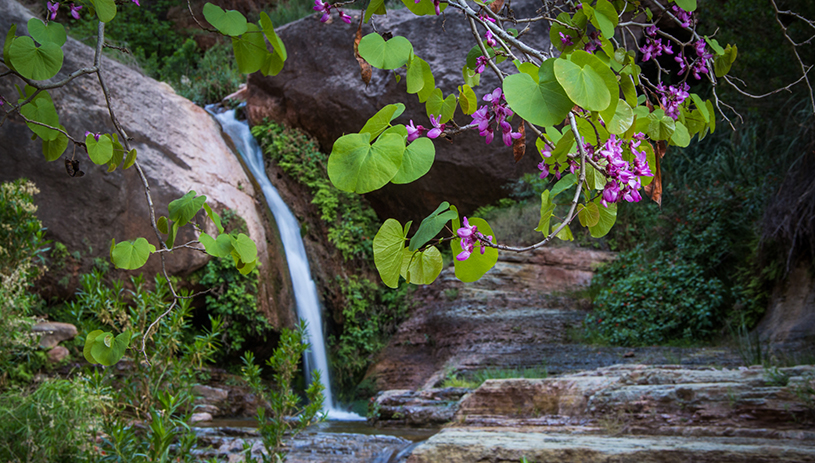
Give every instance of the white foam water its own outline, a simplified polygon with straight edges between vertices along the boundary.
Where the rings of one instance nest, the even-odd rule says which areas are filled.
[[[262,190],[269,208],[277,223],[290,273],[298,318],[307,322],[307,336],[312,348],[305,355],[306,376],[311,382],[311,372],[318,369],[321,373],[321,381],[324,387],[325,404],[324,411],[330,420],[355,421],[366,419],[356,414],[338,409],[333,399],[331,388],[330,374],[323,332],[320,306],[316,286],[311,276],[309,264],[300,232],[300,225],[292,213],[266,175],[262,151],[250,131],[248,124],[235,118],[235,110],[224,110],[216,105],[207,105],[206,110],[216,118],[225,133],[230,137],[243,160]]]

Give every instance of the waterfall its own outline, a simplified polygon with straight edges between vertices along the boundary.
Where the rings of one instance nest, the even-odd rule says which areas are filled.
[[[235,110],[222,110],[214,105],[207,105],[206,110],[216,118],[225,133],[230,137],[243,160],[262,190],[269,208],[277,222],[290,274],[298,318],[307,323],[306,333],[312,348],[305,355],[306,376],[311,382],[311,371],[317,370],[321,371],[321,381],[324,387],[325,404],[323,409],[331,420],[365,420],[357,414],[337,409],[332,397],[330,375],[324,338],[320,306],[316,286],[311,276],[309,264],[300,232],[300,226],[296,219],[266,175],[262,151],[251,133],[247,122],[235,119]]]

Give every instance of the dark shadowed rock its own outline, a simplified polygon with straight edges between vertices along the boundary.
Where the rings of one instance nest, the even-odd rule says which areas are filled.
[[[246,220],[250,237],[257,243],[263,271],[259,299],[260,307],[275,326],[291,325],[293,302],[288,275],[277,232],[271,227],[265,210],[255,198],[255,189],[221,135],[219,126],[203,109],[175,94],[171,88],[109,59],[102,58],[103,74],[111,91],[113,110],[130,137],[148,181],[157,215],[167,215],[167,204],[191,190],[208,197],[208,203],[216,210],[231,209]],[[70,252],[81,252],[83,262],[65,269],[70,279],[67,285],[56,284],[57,278],[41,280],[37,286],[46,289],[47,296],[70,296],[77,285],[77,274],[88,271],[94,256],[107,260],[112,237],[119,241],[145,237],[155,245],[158,241],[151,228],[144,188],[135,168],[107,173],[105,168],[93,165],[84,151],[71,146],[63,157],[75,156],[86,175],[80,179],[68,176],[62,159],[49,163],[43,158],[40,141],[32,141],[30,131],[19,117],[12,116],[0,129],[0,182],[26,177],[35,182],[41,193],[35,196],[39,217],[48,231],[48,239],[65,244]],[[65,87],[50,91],[60,115],[60,121],[73,136],[81,138],[86,131],[109,133],[114,131],[96,76],[88,75],[76,79]],[[93,49],[70,38],[63,47],[65,62],[57,80],[93,62]],[[17,35],[24,35],[31,14],[15,1],[0,0],[0,42],[13,23],[18,23]],[[184,250],[167,257],[169,274],[186,275],[205,264],[209,257],[200,252]],[[14,85],[23,83],[15,78],[2,78],[0,82],[0,94],[10,101],[16,101]],[[153,255],[141,271],[151,276],[159,270],[159,256]],[[176,240],[181,243],[196,238],[190,226]],[[203,214],[199,214],[197,220],[204,225]],[[215,226],[206,226],[210,233]]]
[[[360,79],[359,66],[353,54],[353,40],[359,17],[357,12],[350,26],[338,21],[322,25],[315,16],[281,27],[279,33],[286,44],[288,57],[284,70],[276,77],[265,77],[258,73],[251,75],[248,81],[248,115],[255,125],[265,117],[303,129],[316,137],[324,151],[330,152],[335,140],[346,133],[358,132],[368,118],[385,105],[401,101],[407,105],[406,112],[395,122],[407,124],[411,119],[417,124],[430,125],[424,105],[419,103],[417,95],[407,95],[404,78],[397,84],[393,71],[374,70],[372,79],[367,87]],[[488,147],[475,131],[455,137],[453,142],[436,139],[436,161],[429,174],[411,185],[390,185],[367,196],[381,217],[395,217],[403,220],[423,218],[445,200],[457,205],[465,213],[507,195],[502,186],[524,173],[533,171],[540,158],[532,146],[519,164],[514,163],[511,148],[504,146],[499,137]],[[444,16],[417,17],[405,8],[375,19],[377,30],[407,37],[414,45],[415,53],[430,64],[438,86],[446,97],[462,84],[462,72],[466,54],[475,43],[470,29],[457,11],[450,7]],[[498,85],[497,77],[485,71],[481,85],[474,90],[479,98]],[[539,5],[526,1],[512,2],[519,15],[532,14]],[[545,38],[545,26],[538,23],[528,36]],[[472,117],[464,115],[459,108],[454,119],[461,125],[469,124]],[[372,31],[370,25],[363,25],[363,35]]]
[[[788,358],[798,355],[811,356],[815,353],[815,280],[807,266],[799,265],[782,281],[777,284],[769,304],[768,309],[757,328],[761,341],[770,344],[771,348],[779,357]]]

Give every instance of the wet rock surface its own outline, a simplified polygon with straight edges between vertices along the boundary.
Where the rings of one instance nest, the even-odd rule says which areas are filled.
[[[372,402],[369,423],[375,425],[398,426],[439,426],[450,422],[454,417],[459,407],[459,400],[471,390],[464,388],[457,388],[451,387],[416,391],[408,390],[391,390],[378,393]]]

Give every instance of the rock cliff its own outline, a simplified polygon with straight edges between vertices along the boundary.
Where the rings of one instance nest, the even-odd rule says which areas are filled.
[[[113,109],[130,136],[148,180],[157,214],[166,215],[168,203],[191,190],[206,196],[215,210],[231,209],[246,220],[250,236],[257,243],[263,274],[259,301],[263,311],[275,326],[288,325],[293,321],[293,303],[287,269],[276,230],[269,226],[268,212],[256,199],[255,189],[221,135],[217,123],[201,108],[174,93],[171,88],[107,58],[102,58],[102,72],[111,90]],[[49,163],[43,158],[40,141],[31,141],[30,132],[19,118],[13,116],[0,127],[1,182],[26,177],[33,180],[41,191],[35,198],[39,217],[48,231],[47,238],[65,244],[70,252],[81,252],[83,264],[68,269],[69,278],[88,270],[93,257],[107,259],[111,238],[121,241],[142,236],[155,244],[156,238],[150,226],[143,186],[134,169],[109,173],[102,167],[93,165],[81,149],[74,153],[70,147],[63,157],[78,159],[86,175],[76,178],[68,177],[62,159]],[[114,131],[97,79],[89,74],[51,92],[63,124],[68,132],[80,137],[87,131],[108,133]],[[19,24],[17,34],[24,34],[31,13],[12,0],[0,0],[0,41],[4,40],[11,23]],[[63,48],[65,61],[58,79],[93,61],[93,49],[69,37]],[[184,251],[175,253],[167,259],[168,270],[175,275],[186,275],[205,264],[209,257],[199,252]],[[69,297],[78,282],[75,278],[66,285],[55,284],[61,275],[37,284],[47,289],[47,296]],[[3,77],[0,81],[0,92],[7,100],[16,101],[15,79]],[[159,268],[159,258],[153,255],[141,271],[154,275]],[[183,241],[195,237],[189,229],[177,239]]]

